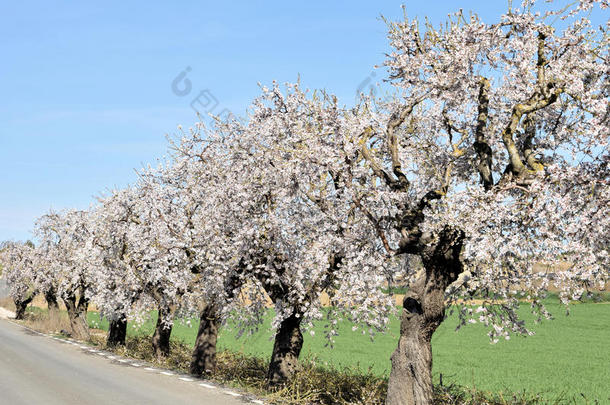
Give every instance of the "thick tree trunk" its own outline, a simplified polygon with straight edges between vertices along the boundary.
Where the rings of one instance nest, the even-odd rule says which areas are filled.
[[[84,296],[81,292],[81,294],[77,301],[75,294],[71,294],[64,299],[66,305],[72,331],[72,334],[75,339],[82,340],[90,340],[90,334],[87,319],[88,300]]]
[[[107,339],[106,346],[110,347],[114,347],[119,345],[124,346],[126,337],[127,325],[127,321],[125,315],[121,315],[118,319],[110,321],[108,334]]]
[[[54,289],[49,289],[45,294],[45,299],[47,303],[48,307],[49,318],[52,319],[58,319],[59,317],[59,307],[56,293]]]
[[[436,244],[427,246],[421,254],[426,271],[405,295],[401,317],[400,336],[397,348],[391,356],[392,367],[388,385],[386,405],[424,405],[433,404],[432,361],[431,339],[433,334],[444,319],[445,313],[444,293],[447,287],[455,280],[463,270],[459,255],[462,249],[463,232],[447,228],[440,235]]]
[[[152,343],[153,351],[156,357],[160,358],[168,356],[170,352],[170,339],[172,328],[172,316],[171,311],[167,308],[159,305],[158,316],[155,331],[152,338]]]
[[[18,320],[24,320],[27,307],[27,306],[33,299],[35,297],[31,296],[22,301],[14,299],[14,303],[16,308],[16,312],[15,319]]]
[[[219,322],[218,311],[215,305],[206,305],[201,312],[198,332],[192,356],[190,367],[190,373],[198,377],[204,373],[209,374],[213,374],[216,368],[216,346],[218,334]]]
[[[421,303],[431,299],[411,289],[404,298],[401,317],[400,336],[397,348],[391,356],[392,367],[388,385],[386,405],[433,404],[433,390],[431,374],[432,363],[431,336],[442,320],[444,313],[444,302],[436,302],[434,306],[441,309],[439,313],[433,314],[425,311]]]
[[[300,328],[302,317],[298,314],[294,314],[281,322],[280,327],[276,334],[272,355],[268,371],[267,379],[270,386],[281,385],[291,378],[297,368],[299,355],[303,344],[303,337]]]

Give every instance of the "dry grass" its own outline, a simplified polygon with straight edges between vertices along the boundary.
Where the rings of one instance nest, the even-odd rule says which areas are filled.
[[[30,305],[31,306],[43,309],[47,309],[48,308],[48,304],[46,300],[43,295],[40,294],[35,297]],[[57,300],[60,311],[66,311],[66,307],[64,303],[61,298],[60,300],[59,297]],[[90,303],[88,307],[88,311],[96,311],[98,310],[95,304],[91,303]],[[77,298],[78,300],[78,295]]]
[[[10,297],[6,297],[4,298],[0,298],[0,307],[3,307],[14,312],[15,312],[16,308],[14,303],[12,299]]]
[[[173,341],[170,342],[170,349],[171,355],[166,358],[161,359],[157,359],[153,352],[151,338],[147,336],[128,337],[125,346],[107,347],[105,337],[94,342],[105,349],[126,357],[136,358],[151,363],[158,367],[170,369],[178,371],[182,373],[188,373],[188,368],[190,360],[191,349],[184,344]]]
[[[243,390],[259,397],[263,397],[270,403],[289,405],[318,404],[364,404],[371,405],[383,403],[383,394],[387,387],[387,381],[371,374],[364,375],[352,373],[348,370],[340,371],[323,369],[316,366],[314,361],[305,359],[291,382],[281,389],[269,389],[266,383],[267,361],[262,359],[228,351],[219,351],[217,358],[217,372],[209,379],[220,384]],[[103,340],[97,342],[99,346],[123,356],[135,358],[146,361],[157,367],[170,369],[187,374],[191,357],[192,348],[184,343],[171,341],[171,355],[164,359],[158,360],[152,353],[151,338],[144,336],[128,337],[125,347],[107,348]]]
[[[34,306],[40,308],[46,309],[48,306],[44,296],[39,294],[35,296],[30,305],[30,306]],[[61,309],[65,310],[65,306]],[[60,305],[63,304],[60,301]]]
[[[25,320],[23,322],[24,325],[34,330],[45,333],[58,334],[64,333],[61,331],[70,331],[70,322],[67,313],[63,312],[52,314],[50,314],[46,311],[38,311],[36,312],[27,312]]]

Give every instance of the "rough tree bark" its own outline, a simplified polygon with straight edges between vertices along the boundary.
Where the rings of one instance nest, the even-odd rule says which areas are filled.
[[[109,330],[108,332],[106,345],[109,347],[113,347],[121,345],[124,346],[125,344],[127,325],[127,320],[125,315],[123,313],[118,319],[110,321]]]
[[[298,368],[300,354],[303,344],[303,336],[300,329],[303,313],[295,306],[292,314],[281,322],[275,337],[273,350],[267,373],[267,382],[269,386],[277,386],[282,385],[290,379]],[[273,303],[285,299],[287,293],[292,288],[288,285],[275,279],[265,272],[260,272],[256,274]],[[334,272],[338,269],[343,259],[343,253],[335,253],[329,259],[329,269],[318,285],[313,285],[307,294],[310,298],[315,297],[322,291],[332,284]],[[282,265],[278,265],[279,276],[285,271]]]
[[[153,352],[156,357],[160,358],[168,356],[170,352],[170,340],[172,328],[172,322],[173,315],[170,309],[164,306],[160,305],[158,309],[158,317],[154,334],[153,333],[152,342]]]
[[[303,336],[300,329],[302,318],[299,313],[294,313],[282,321],[275,337],[274,345],[268,371],[267,379],[270,386],[275,386],[283,384],[293,375],[297,368],[299,355],[303,345]]]
[[[73,337],[79,340],[90,340],[90,334],[87,319],[88,300],[84,295],[84,291],[81,289],[78,301],[75,293],[71,293],[64,298],[64,300],[67,310],[70,322]]]
[[[219,310],[219,304],[216,302],[207,302],[202,309],[200,315],[200,323],[197,336],[192,355],[190,367],[190,374],[200,377],[203,373],[212,374],[216,371],[216,348],[218,333],[221,321]],[[235,272],[228,277],[224,286],[226,297],[226,302],[230,302],[235,296],[236,292],[242,284],[241,276],[243,272],[243,268],[237,268]],[[191,270],[195,274],[200,274],[201,270],[199,267],[195,267]]]
[[[303,337],[300,329],[300,325],[302,320],[302,314],[295,308],[292,314],[281,322],[275,337],[273,350],[268,369],[267,376],[267,382],[269,386],[278,386],[283,384],[292,377],[298,365],[298,358],[303,345]],[[271,300],[274,304],[286,298],[286,294],[290,290],[290,286],[281,281],[281,276],[285,270],[282,259],[278,258],[275,266],[278,273],[276,278],[266,271],[258,271],[254,274],[260,281]],[[268,259],[263,253],[261,261],[265,263]]]
[[[58,319],[59,317],[59,306],[56,293],[54,289],[50,289],[45,292],[45,299],[47,303],[48,306],[49,316],[50,319]]]
[[[23,320],[25,316],[26,309],[28,304],[33,300],[34,296],[33,295],[23,300],[13,299],[16,308],[16,312],[15,319],[18,320]]]
[[[445,315],[444,293],[447,287],[458,278],[463,269],[460,259],[464,235],[461,231],[447,228],[441,232],[436,243],[425,246],[420,254],[424,265],[425,272],[404,297],[401,317],[400,336],[398,346],[391,357],[392,366],[389,381],[386,401],[386,405],[425,405],[433,403],[433,387],[431,374],[432,364],[431,337],[443,320]]]
[[[297,369],[299,356],[303,345],[303,336],[300,329],[303,313],[297,306],[293,306],[293,313],[281,322],[275,337],[273,350],[267,373],[267,382],[269,386],[278,386],[283,384],[291,378]],[[286,299],[291,286],[281,281],[282,276],[285,271],[283,258],[277,257],[274,266],[278,274],[274,277],[266,271],[258,271],[253,275],[258,278],[269,297],[274,304]],[[334,272],[338,269],[343,259],[343,253],[335,253],[329,259],[328,271],[319,283],[311,287],[307,294],[310,298],[317,297],[320,292],[332,285]],[[268,259],[265,251],[259,256],[262,263],[266,263]]]
[[[216,366],[216,346],[218,334],[219,323],[218,310],[216,306],[212,304],[206,304],[202,310],[200,316],[200,323],[190,365],[190,373],[198,377],[204,373],[210,374],[214,373]]]

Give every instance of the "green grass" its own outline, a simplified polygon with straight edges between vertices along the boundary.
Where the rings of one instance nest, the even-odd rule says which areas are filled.
[[[433,338],[434,366],[433,370],[436,384],[442,372],[444,384],[452,383],[495,393],[526,392],[530,394],[540,394],[549,401],[564,400],[569,403],[593,403],[596,398],[599,404],[610,404],[610,305],[603,303],[584,303],[571,306],[570,316],[565,316],[564,308],[555,303],[549,303],[548,308],[557,319],[532,326],[537,335],[529,337],[514,336],[508,341],[502,341],[494,345],[490,344],[486,331],[480,324],[469,325],[456,332],[457,318],[449,317],[437,331]],[[370,369],[373,374],[387,377],[390,367],[389,358],[396,345],[399,326],[398,319],[392,318],[389,333],[378,335],[374,342],[360,333],[351,331],[351,325],[346,322],[338,328],[340,332],[333,347],[327,345],[322,324],[317,325],[315,338],[304,332],[305,340],[302,356],[315,359],[317,364],[335,368]],[[223,328],[218,342],[219,347],[249,355],[267,358],[270,354],[273,344],[270,328],[271,312],[257,334],[236,339],[231,327]],[[192,345],[195,339],[197,322],[194,318],[192,329],[181,323],[176,323],[171,337]],[[137,329],[129,326],[128,335],[153,334],[154,318]],[[90,312],[90,322],[103,329],[107,329],[107,323],[95,314]],[[523,318],[530,322],[534,319],[523,309]]]
[[[386,294],[390,293],[395,294],[399,294],[403,295],[406,294],[407,290],[408,290],[407,287],[401,286],[393,286],[389,288],[384,288],[383,287],[382,292]]]
[[[447,380],[463,385],[490,391],[528,391],[542,394],[546,398],[555,400],[560,397],[574,397],[585,403],[582,393],[588,399],[597,399],[602,403],[610,403],[610,304],[578,304],[571,307],[570,316],[565,316],[565,310],[557,304],[549,304],[548,309],[557,317],[552,321],[547,321],[533,327],[536,335],[529,337],[515,337],[491,346],[482,326],[474,325],[465,328],[458,333],[453,332],[456,324],[455,319],[448,319],[433,337],[434,369],[436,375],[442,372]],[[523,313],[523,317],[531,321],[532,317]]]

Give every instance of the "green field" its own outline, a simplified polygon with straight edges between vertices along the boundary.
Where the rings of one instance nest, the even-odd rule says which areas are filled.
[[[533,394],[540,394],[548,400],[573,399],[575,403],[593,403],[596,398],[600,404],[610,404],[610,303],[584,303],[571,306],[570,315],[566,317],[564,308],[553,302],[546,305],[557,319],[532,326],[537,335],[529,337],[513,336],[510,340],[491,345],[484,328],[478,324],[466,326],[456,333],[457,318],[451,317],[446,320],[433,337],[435,383],[442,372],[444,384],[453,383],[485,391],[513,393],[524,391]],[[317,325],[315,338],[304,332],[305,342],[302,354],[304,358],[314,359],[320,365],[341,368],[368,370],[378,375],[389,375],[389,358],[396,344],[399,325],[397,318],[392,318],[390,332],[377,336],[373,343],[368,336],[351,331],[351,324],[344,323],[332,349],[325,344],[323,324]],[[271,313],[257,334],[236,339],[235,332],[228,327],[223,329],[218,342],[220,347],[247,354],[267,358],[270,354],[273,344],[269,325]],[[172,337],[193,345],[195,339],[197,320],[193,320],[192,329],[181,323],[175,324]],[[151,320],[138,329],[129,328],[128,334],[152,334],[153,324]],[[107,329],[107,324],[94,313],[90,313],[90,324]],[[523,316],[526,321],[533,320],[524,309]]]

